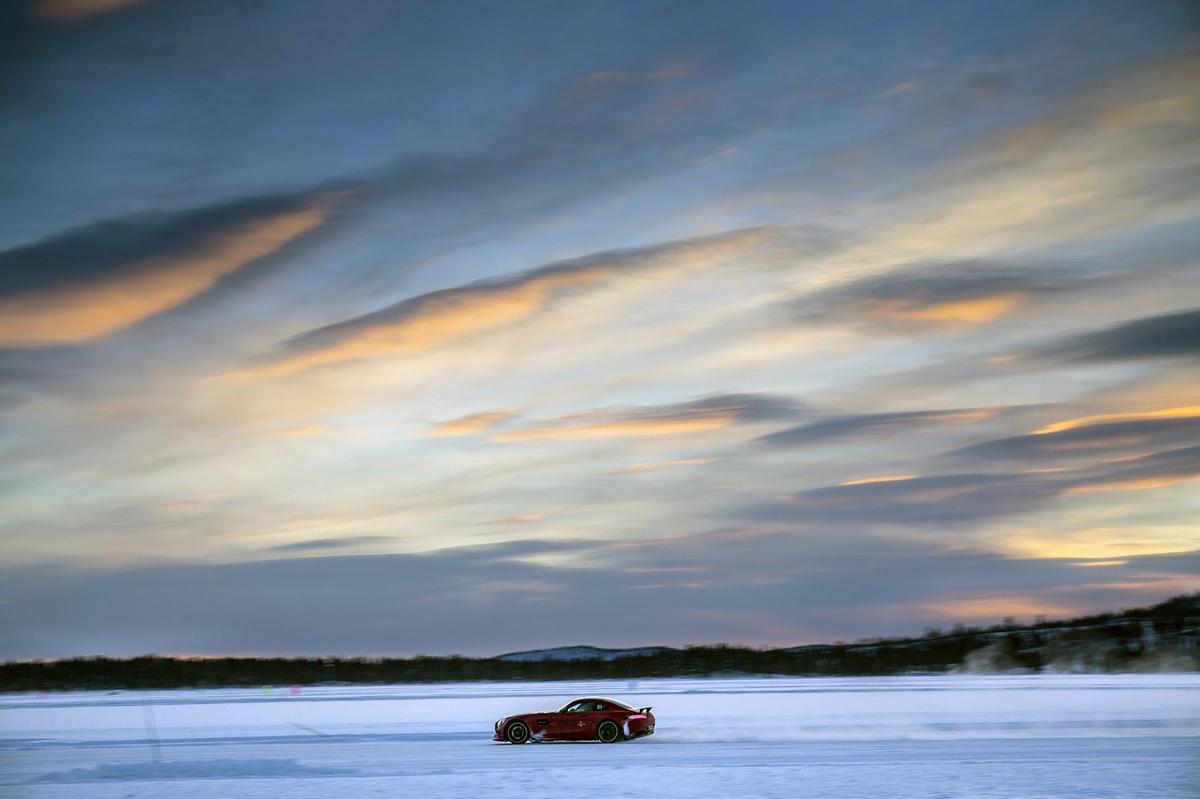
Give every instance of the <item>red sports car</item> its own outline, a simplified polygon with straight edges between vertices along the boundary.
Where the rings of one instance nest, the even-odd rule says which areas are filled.
[[[600,697],[587,697],[573,700],[556,711],[516,715],[503,718],[496,722],[494,739],[520,745],[529,741],[556,740],[594,740],[604,743],[612,743],[653,734],[655,725],[655,718],[648,707],[637,709],[616,700]]]

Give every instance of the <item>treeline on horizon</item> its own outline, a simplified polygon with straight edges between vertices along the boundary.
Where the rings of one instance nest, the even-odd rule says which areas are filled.
[[[708,676],[730,674],[812,676],[863,676],[914,673],[1037,671],[1200,671],[1200,596],[1199,592],[1170,599],[1151,607],[1020,626],[1010,620],[987,629],[958,625],[948,631],[930,629],[921,637],[875,639],[777,649],[758,649],[720,644],[688,647],[611,659],[521,661],[456,656],[397,658],[247,658],[243,657],[181,658],[151,655],[129,658],[86,657],[47,661],[6,662],[0,665],[0,691],[97,690],[372,683],[602,679]]]

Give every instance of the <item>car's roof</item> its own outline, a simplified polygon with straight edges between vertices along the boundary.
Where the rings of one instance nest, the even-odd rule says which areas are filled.
[[[566,704],[569,705],[581,701],[585,701],[604,702],[628,710],[634,710],[636,709],[621,701],[606,697],[589,696],[587,697],[580,697],[572,700]]]

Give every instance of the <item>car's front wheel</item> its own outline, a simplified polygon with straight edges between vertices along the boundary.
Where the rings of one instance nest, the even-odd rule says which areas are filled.
[[[597,729],[597,740],[603,743],[615,743],[620,740],[620,730],[617,724],[609,719],[601,722]]]
[[[513,744],[525,744],[530,738],[530,731],[527,725],[520,721],[516,721],[507,726],[505,732],[505,737],[507,741]]]

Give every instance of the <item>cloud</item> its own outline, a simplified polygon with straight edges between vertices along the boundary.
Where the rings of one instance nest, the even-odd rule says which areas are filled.
[[[797,287],[824,290],[844,281],[848,273],[854,282],[891,271],[900,263],[934,264],[947,256],[990,259],[998,253],[1026,251],[1188,218],[1196,214],[1194,183],[1200,164],[1193,142],[1200,131],[1200,102],[1194,88],[1200,72],[1200,59],[1174,59],[1114,84],[1107,82],[1090,95],[1059,107],[1059,112],[997,138],[969,159],[937,172],[923,189],[904,196],[915,209],[891,224],[882,225],[844,251],[821,272],[805,276]],[[1013,291],[971,295],[940,307],[903,294],[899,301],[866,307],[898,324],[975,323],[1004,316],[1040,290],[1036,281],[1030,296],[1019,283]]]
[[[980,473],[963,473],[865,482],[852,481],[847,484],[811,489],[793,494],[790,502],[777,508],[775,513],[784,518],[908,525],[929,522],[961,522],[1023,513],[1062,492],[1060,485],[1035,475]]]
[[[619,475],[634,474],[693,465],[704,465],[716,462],[717,458],[706,457],[702,458],[692,458],[658,461],[641,463],[615,470],[611,474]]]
[[[1167,450],[1120,460],[1103,460],[1073,468],[1037,469],[1024,471],[951,473],[926,476],[897,475],[862,479],[797,492],[782,502],[734,511],[736,516],[765,521],[793,521],[906,526],[945,523],[965,523],[1028,513],[1061,496],[1085,492],[1143,490],[1168,486],[1200,477],[1200,445]]]
[[[947,618],[939,612],[897,612],[897,606],[1003,593],[1032,602],[1054,592],[1072,595],[1083,609],[1110,609],[1133,597],[1142,600],[1148,579],[1195,574],[1198,553],[1137,558],[1106,571],[1103,584],[1093,570],[1073,567],[1077,559],[1010,558],[973,549],[861,536],[808,536],[787,532],[748,538],[733,531],[621,548],[594,541],[513,541],[503,545],[450,549],[424,554],[314,556],[228,564],[164,564],[80,572],[48,567],[2,572],[6,603],[0,603],[0,658],[158,653],[363,654],[463,653],[479,655],[564,643],[562,630],[588,630],[588,643],[601,646],[716,642],[785,645],[919,629]],[[530,559],[548,553],[576,553],[571,566],[549,566]],[[996,605],[997,616],[1010,615],[1011,606]]]
[[[681,403],[664,405],[590,410],[557,417],[505,432],[495,437],[495,441],[512,442],[542,439],[574,439],[622,436],[636,437],[681,435],[724,428],[735,424],[750,423],[790,418],[797,412],[797,405],[789,400],[762,394],[727,394]]]
[[[547,308],[555,299],[638,275],[684,272],[709,267],[750,251],[772,235],[772,228],[753,228],[638,249],[613,251],[553,264],[508,277],[487,280],[419,295],[373,313],[305,333],[284,343],[275,353],[233,375],[237,377],[272,377],[288,375],[322,365],[387,356],[422,353],[521,323]]]
[[[895,328],[962,327],[985,324],[1009,315],[1037,300],[1107,281],[1120,279],[1121,275],[1075,273],[1065,278],[1063,269],[1046,267],[1036,270],[983,260],[962,262],[927,262],[905,265],[887,273],[872,275],[803,296],[793,304],[801,319],[876,325]]]
[[[1065,459],[1092,459],[1127,453],[1142,453],[1200,439],[1200,413],[1188,416],[1126,419],[1118,421],[1103,421],[1058,429],[996,439],[964,447],[950,454],[989,462],[1004,461],[1030,463],[1054,462]]]
[[[469,414],[434,424],[426,431],[426,435],[437,437],[462,436],[479,434],[514,415],[515,410],[511,408],[503,408]]]
[[[560,103],[565,106],[572,106],[595,100],[607,90],[624,89],[641,84],[649,84],[664,81],[673,81],[688,77],[695,71],[695,65],[687,62],[678,61],[664,63],[645,70],[606,69],[589,72],[577,80],[561,94]]]
[[[275,253],[325,222],[340,194],[316,193],[309,195],[274,195],[181,212],[141,214],[79,228],[31,245],[0,252],[0,347],[30,347],[97,340],[150,317],[180,306],[246,265]]]
[[[395,539],[389,536],[368,535],[362,536],[351,536],[332,538],[313,539],[289,543],[272,547],[269,551],[278,552],[300,552],[323,551],[354,548],[363,545],[368,545],[386,541],[394,541]]]
[[[948,423],[966,423],[986,420],[996,415],[993,409],[969,408],[864,414],[854,414],[839,416],[769,434],[758,438],[756,442],[767,447],[780,448],[803,446],[814,442],[851,437],[865,433],[902,432],[920,426]]]
[[[1072,564],[1078,568],[1123,565],[1127,557],[1195,551],[1200,547],[1200,530],[1187,524],[1167,525],[1145,524],[1116,526],[1100,524],[1065,528],[1034,526],[1005,530],[1000,544],[1005,552],[1026,557],[1092,559]]]
[[[849,480],[838,483],[838,486],[849,486],[889,482],[913,480],[917,475],[905,474],[899,474],[897,475],[888,475],[878,476]]]
[[[1067,481],[1064,490],[1069,493],[1114,490],[1126,491],[1154,489],[1200,478],[1200,445],[1188,447],[1183,447],[1119,461],[1091,469]]]
[[[1064,420],[1052,423],[1033,431],[1034,435],[1043,435],[1105,423],[1162,419],[1179,419],[1200,418],[1200,406],[1186,406],[1146,411],[1122,412],[1094,415]]]
[[[510,525],[519,525],[532,523],[540,520],[544,517],[540,514],[519,514],[491,519],[486,524],[501,525],[507,526]]]
[[[1043,354],[1082,360],[1124,360],[1200,356],[1200,308],[1135,320],[1103,330],[1072,337],[1045,350]]]
[[[300,439],[320,437],[330,435],[336,432],[333,428],[317,425],[310,425],[270,431],[263,436],[272,439]]]

